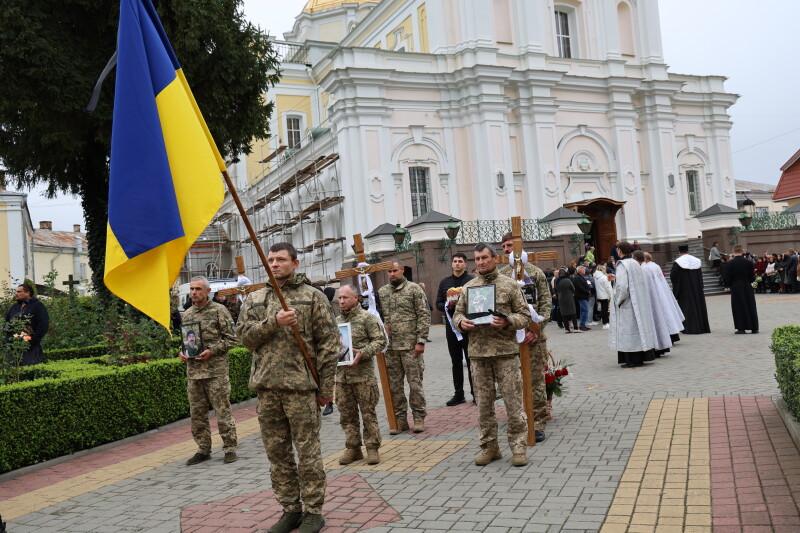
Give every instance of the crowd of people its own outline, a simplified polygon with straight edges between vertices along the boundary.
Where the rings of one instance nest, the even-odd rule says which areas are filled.
[[[781,294],[800,293],[800,266],[797,251],[790,249],[782,253],[774,253],[766,252],[760,256],[745,250],[741,256],[753,265],[755,276],[753,287],[757,293],[768,293]],[[728,254],[719,251],[717,242],[714,242],[709,254],[709,258],[719,277],[720,284],[730,288],[723,277],[723,267],[734,257],[734,253]]]

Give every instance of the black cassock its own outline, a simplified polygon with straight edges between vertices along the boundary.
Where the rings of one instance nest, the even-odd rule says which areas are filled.
[[[673,264],[670,274],[670,279],[674,295],[685,317],[683,324],[684,328],[683,333],[690,334],[697,334],[710,333],[710,329],[703,286],[703,281],[699,261],[694,258],[697,264],[697,268],[684,268],[679,265],[680,257]]]
[[[757,309],[752,284],[755,279],[754,264],[740,256],[737,256],[726,262],[722,270],[723,281],[731,290],[731,304],[735,330],[745,330],[758,331],[759,327]]]

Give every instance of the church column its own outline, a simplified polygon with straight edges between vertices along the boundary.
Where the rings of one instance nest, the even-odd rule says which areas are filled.
[[[712,93],[712,101],[706,105],[705,115],[710,118],[703,125],[706,130],[710,132],[708,143],[711,168],[707,172],[713,172],[709,186],[712,200],[706,207],[718,203],[736,207],[735,188],[730,141],[730,131],[733,125],[728,114],[728,109],[739,98],[735,95],[725,93],[722,85],[724,77],[709,77],[717,92]]]
[[[545,0],[512,0],[511,8],[515,18],[515,29],[518,40],[517,44],[520,54],[531,52],[539,54],[546,54],[547,48],[547,24],[553,20]],[[542,67],[544,58],[542,58]]]

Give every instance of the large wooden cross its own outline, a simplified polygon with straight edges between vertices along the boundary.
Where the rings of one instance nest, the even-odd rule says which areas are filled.
[[[261,282],[263,283],[257,283],[241,287],[234,287],[217,291],[217,296],[223,296],[245,294],[258,290],[265,287],[267,283]],[[235,259],[237,267],[237,273],[244,276],[246,271],[243,256],[236,256]]]
[[[386,410],[388,423],[391,430],[396,430],[398,426],[394,410],[392,394],[389,382],[384,354],[380,352],[377,356],[377,363]],[[392,268],[394,262],[389,261],[363,267],[359,267],[335,272],[335,277],[340,280],[345,278],[352,277],[362,274],[370,274],[376,272],[388,270]],[[358,263],[366,263],[366,258],[361,234],[353,235],[354,244],[353,248],[356,254]]]
[[[520,360],[522,377],[523,395],[523,404],[527,417],[528,426],[527,439],[528,446],[536,446],[535,437],[532,384],[532,376],[529,345],[525,344],[520,344]],[[511,230],[514,248],[513,250],[515,262],[515,267],[512,273],[517,281],[524,280],[524,270],[521,262],[522,246],[521,217],[511,217]]]

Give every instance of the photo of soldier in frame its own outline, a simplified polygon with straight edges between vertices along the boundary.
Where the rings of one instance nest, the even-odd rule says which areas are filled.
[[[496,306],[495,301],[495,285],[484,285],[482,286],[473,286],[467,288],[467,316],[476,325],[487,325],[492,323],[493,319],[491,312],[494,312]]]
[[[187,358],[193,359],[200,355],[204,350],[202,338],[202,332],[201,323],[197,322],[185,323],[181,325],[182,351]]]
[[[338,324],[340,343],[340,348],[338,366],[351,366],[355,358],[353,353],[351,329],[351,324],[349,323]]]

